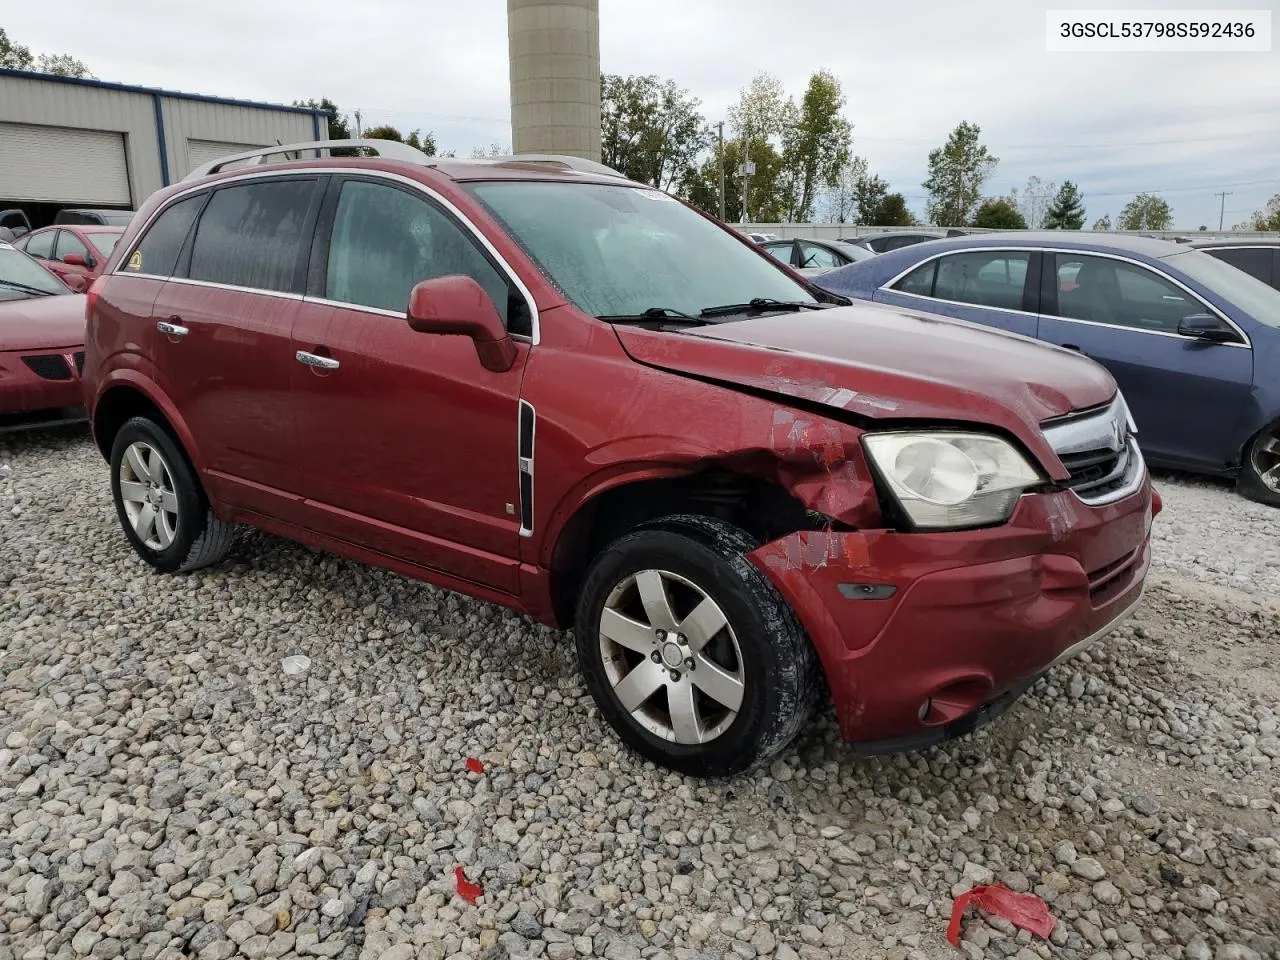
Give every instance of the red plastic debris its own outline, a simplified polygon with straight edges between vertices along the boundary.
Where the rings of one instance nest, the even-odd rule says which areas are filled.
[[[469,882],[465,877],[463,867],[456,867],[456,888],[458,895],[471,904],[475,904],[478,898],[483,894],[483,890],[481,886]]]
[[[988,913],[1004,917],[1016,926],[1043,938],[1049,937],[1057,921],[1049,912],[1047,905],[1036,895],[1017,893],[999,885],[977,886],[955,899],[950,923],[947,930],[947,938],[954,945],[958,945],[961,921],[966,908],[970,904]]]
[[[477,758],[471,757],[466,758],[466,767],[469,772],[477,774],[482,774],[485,768],[481,762]]]

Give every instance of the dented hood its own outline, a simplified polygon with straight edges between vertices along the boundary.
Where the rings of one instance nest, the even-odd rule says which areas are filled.
[[[881,305],[857,304],[847,307],[772,315],[666,333],[622,326],[615,327],[625,350],[636,360],[660,368],[828,405],[868,418],[981,422],[1001,426],[1021,435],[1039,436],[1038,424],[1047,419],[1110,401],[1117,387],[1107,370],[1082,356],[1020,336],[969,323]]]
[[[10,300],[0,300],[0,351],[53,349],[64,347],[81,347],[85,340],[85,296],[76,294],[65,294]]]

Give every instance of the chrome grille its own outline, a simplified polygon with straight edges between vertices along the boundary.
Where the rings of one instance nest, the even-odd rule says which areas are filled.
[[[1087,504],[1099,505],[1115,501],[1136,491],[1141,484],[1145,466],[1131,427],[1131,420],[1122,396],[1118,392],[1112,402],[1104,407],[1078,413],[1042,424],[1042,432],[1071,476],[1062,483]]]

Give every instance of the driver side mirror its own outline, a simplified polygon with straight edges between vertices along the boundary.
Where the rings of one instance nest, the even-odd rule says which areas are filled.
[[[70,253],[65,255],[61,258],[63,263],[69,265],[87,268],[91,267],[84,255],[75,253]]]
[[[407,317],[410,328],[421,333],[469,336],[474,342],[481,364],[488,370],[502,373],[511,369],[517,357],[517,350],[492,300],[484,289],[470,276],[452,275],[423,281],[414,286],[410,295]]]
[[[1180,335],[1208,342],[1222,343],[1239,341],[1239,337],[1235,330],[1215,315],[1209,314],[1195,314],[1184,317],[1180,322],[1176,333]]]

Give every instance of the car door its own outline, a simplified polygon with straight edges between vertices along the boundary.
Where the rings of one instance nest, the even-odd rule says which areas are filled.
[[[174,270],[153,306],[156,330],[153,352],[163,388],[176,405],[201,450],[213,496],[236,505],[292,521],[303,519],[298,442],[293,416],[292,376],[293,372],[292,328],[305,286],[308,257],[324,179],[313,175],[245,179],[210,190]]]
[[[1116,379],[1138,427],[1138,441],[1147,457],[1161,463],[1216,467],[1225,466],[1233,456],[1232,428],[1244,413],[1253,378],[1253,355],[1242,339],[1235,343],[1214,343],[1177,334],[1182,317],[1200,314],[1220,314],[1175,280],[1143,264],[1114,257],[1073,252],[1047,253],[1042,291],[1041,339],[1090,355],[1108,369]]]
[[[1037,336],[1037,323],[1039,254],[1028,248],[1008,249],[965,249],[932,258],[901,275],[876,293],[875,300],[975,322],[1032,337]]]
[[[501,266],[452,212],[420,189],[371,177],[333,178],[316,240],[307,300],[301,304],[294,330],[292,383],[305,491],[325,531],[374,550],[513,594],[518,592],[519,521],[515,504],[520,502],[516,440],[521,380],[529,346],[521,339],[515,364],[508,372],[485,370],[469,337],[417,333],[407,323],[406,310],[412,288],[422,280],[451,275],[471,275],[488,293],[513,334],[530,333],[529,308]]]

